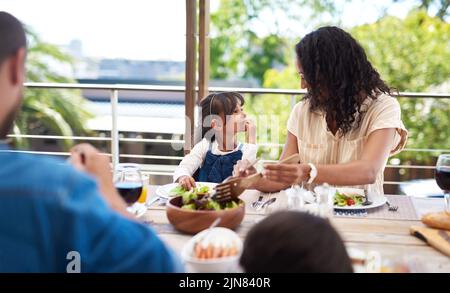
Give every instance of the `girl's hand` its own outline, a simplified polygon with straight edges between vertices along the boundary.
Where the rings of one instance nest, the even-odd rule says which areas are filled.
[[[248,143],[255,144],[256,142],[256,127],[254,123],[251,119],[246,119],[244,123],[245,123],[246,142]]]
[[[181,186],[187,190],[191,190],[189,189],[195,188],[196,184],[194,178],[190,176],[182,176],[178,178],[177,181]]]
[[[291,185],[299,184],[299,183],[307,181],[309,178],[310,166],[306,164],[265,164],[264,167],[263,176],[268,180],[276,182],[285,183]]]
[[[255,174],[257,171],[255,167],[248,167],[252,164],[249,161],[244,159],[245,160],[238,160],[233,169],[233,176],[236,177],[246,177],[250,175]]]

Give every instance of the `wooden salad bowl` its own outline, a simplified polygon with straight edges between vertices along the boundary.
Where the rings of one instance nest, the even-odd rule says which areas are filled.
[[[169,222],[178,230],[185,233],[194,234],[208,228],[217,218],[221,218],[221,220],[217,226],[231,229],[235,229],[243,220],[245,213],[245,203],[240,199],[239,206],[234,208],[221,210],[196,210],[182,209],[182,198],[180,195],[169,200],[166,205],[166,212]]]

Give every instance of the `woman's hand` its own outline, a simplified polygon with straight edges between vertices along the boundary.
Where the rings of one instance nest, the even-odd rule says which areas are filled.
[[[257,171],[255,167],[251,166],[250,168],[251,164],[248,160],[244,159],[245,160],[238,160],[233,169],[233,177],[246,177],[250,175],[255,174]]]
[[[310,166],[307,164],[266,164],[264,166],[263,177],[266,179],[271,181],[293,185],[309,180]]]
[[[177,181],[181,186],[187,190],[189,190],[196,187],[195,179],[193,177],[189,176],[182,176],[178,178]]]

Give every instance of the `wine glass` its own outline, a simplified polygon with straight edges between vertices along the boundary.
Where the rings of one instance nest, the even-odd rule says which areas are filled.
[[[128,205],[132,205],[138,200],[141,195],[143,187],[142,175],[138,164],[124,163],[118,165],[115,172],[114,177],[114,183],[117,190],[124,200]]]
[[[435,176],[436,182],[441,189],[443,190],[444,194],[445,204],[445,208],[446,212],[450,214],[450,154],[443,154],[438,157],[438,159],[436,165]]]

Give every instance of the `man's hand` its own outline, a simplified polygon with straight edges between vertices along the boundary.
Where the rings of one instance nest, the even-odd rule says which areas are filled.
[[[74,167],[79,170],[87,173],[93,176],[97,181],[100,193],[106,201],[113,209],[126,216],[131,218],[131,214],[127,212],[125,203],[118,193],[113,183],[113,176],[111,170],[109,157],[104,155],[100,154],[98,150],[89,144],[80,144],[75,146],[70,150],[71,154],[70,160]]]

